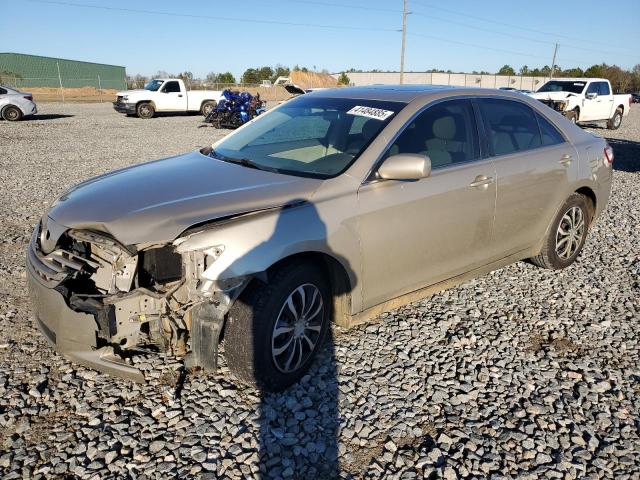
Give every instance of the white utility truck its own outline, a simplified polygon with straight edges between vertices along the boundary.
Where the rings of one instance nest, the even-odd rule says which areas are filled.
[[[620,127],[623,117],[628,114],[632,97],[628,94],[620,94],[614,95],[609,81],[605,79],[593,78],[558,78],[550,80],[534,93],[529,94],[562,114],[574,123],[583,122],[593,122],[606,121],[608,129],[616,129]]]
[[[149,82],[141,89],[118,92],[116,101],[113,105],[116,111],[141,118],[151,118],[158,112],[199,112],[206,116],[217,104],[222,97],[222,91],[200,90],[187,90],[184,83],[181,79],[167,78],[163,79],[154,79]]]

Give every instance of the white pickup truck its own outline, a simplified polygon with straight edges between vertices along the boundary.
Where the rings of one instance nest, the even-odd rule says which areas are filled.
[[[118,92],[116,100],[113,104],[115,111],[129,115],[135,115],[141,118],[151,118],[158,112],[199,112],[206,116],[215,106],[222,97],[222,91],[198,90],[187,90],[183,81],[179,79],[167,78],[163,79],[154,79],[150,81],[141,89]]]
[[[628,114],[632,97],[627,94],[614,95],[608,80],[596,78],[559,78],[550,80],[534,93],[530,95],[562,114],[574,123],[583,122],[589,122],[606,121],[608,129],[616,129],[620,127],[623,117]]]

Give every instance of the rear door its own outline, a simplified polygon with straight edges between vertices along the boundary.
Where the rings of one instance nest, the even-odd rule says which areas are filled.
[[[156,96],[156,110],[161,111],[186,111],[187,107],[187,101],[186,92],[182,91],[178,81],[172,80],[164,83]]]
[[[358,199],[360,233],[363,261],[362,278],[364,307],[368,308],[390,299],[452,277],[486,263],[491,253],[491,239],[496,191],[494,166],[492,161],[480,154],[476,120],[470,99],[458,99],[440,102],[428,108],[408,123],[400,135],[392,142],[383,158],[400,153],[427,154],[432,162],[431,176],[417,181],[398,181],[388,180],[367,182],[360,187]]]
[[[497,194],[494,233],[495,257],[503,257],[530,247],[542,238],[554,214],[566,197],[569,181],[577,176],[578,161],[575,149],[548,119],[523,102],[509,99],[484,98],[477,100],[482,117],[482,121],[489,148],[494,160],[497,174]]]

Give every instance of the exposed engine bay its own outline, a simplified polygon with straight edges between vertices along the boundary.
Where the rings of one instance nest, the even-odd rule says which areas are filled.
[[[148,246],[140,250],[125,246],[103,233],[71,229],[61,234],[50,252],[43,251],[42,243],[46,243],[41,226],[35,230],[29,251],[29,262],[43,283],[61,293],[68,307],[74,311],[90,314],[94,317],[97,328],[96,348],[111,347],[114,355],[124,359],[137,353],[150,352],[164,352],[178,356],[187,356],[187,365],[214,371],[217,365],[217,347],[224,317],[232,303],[248,280],[221,283],[203,279],[201,273],[222,253],[223,247],[213,247],[205,250],[177,253],[172,244]]]

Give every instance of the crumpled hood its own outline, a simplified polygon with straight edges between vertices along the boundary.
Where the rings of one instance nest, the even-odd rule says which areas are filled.
[[[196,152],[125,168],[86,181],[69,190],[56,201],[48,214],[54,221],[68,228],[97,230],[108,233],[125,245],[167,242],[172,241],[186,229],[196,224],[227,216],[280,206],[295,199],[309,199],[322,181],[315,179],[284,175],[249,168],[215,159]]]
[[[575,96],[575,94],[568,92],[558,91],[560,92],[536,92],[530,95],[539,100],[550,100],[557,101],[566,100],[567,98]]]

